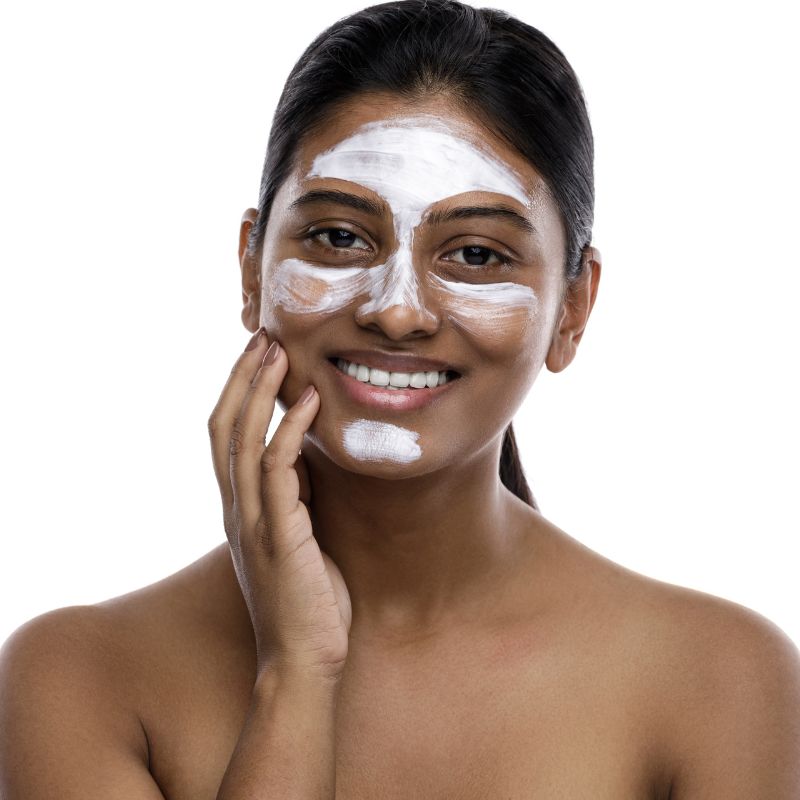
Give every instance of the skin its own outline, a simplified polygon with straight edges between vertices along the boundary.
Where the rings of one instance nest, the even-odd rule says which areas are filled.
[[[543,366],[557,373],[572,362],[595,300],[600,271],[600,253],[589,247],[582,277],[568,287],[560,270],[565,242],[556,210],[535,169],[442,96],[404,107],[395,97],[374,96],[354,101],[302,147],[298,168],[276,197],[263,252],[251,253],[245,247],[256,210],[244,212],[239,246],[245,327],[255,332],[265,316],[260,297],[270,264],[298,255],[302,246],[293,233],[316,218],[362,227],[384,256],[393,243],[391,218],[366,219],[346,209],[322,207],[297,220],[287,210],[313,157],[366,123],[413,111],[456,120],[524,179],[533,203],[517,205],[541,235],[509,244],[532,266],[515,277],[534,289],[541,305],[531,324],[489,340],[451,322],[431,296],[422,310],[399,306],[359,315],[356,304],[324,317],[269,309],[270,329],[239,357],[212,416],[212,445],[228,540],[182,570],[149,587],[91,606],[57,609],[22,626],[0,654],[0,729],[14,732],[0,739],[0,796],[7,798],[71,798],[214,799],[249,716],[254,687],[271,668],[269,649],[309,668],[311,656],[336,672],[335,772],[336,798],[564,798],[680,800],[790,800],[800,793],[800,657],[794,644],[768,620],[731,602],[636,575],[585,547],[499,486],[500,435]],[[444,403],[412,414],[424,453],[404,465],[354,461],[335,434],[355,412],[333,389],[319,365],[332,346],[377,348],[431,355],[459,365],[465,377]],[[452,237],[502,242],[513,235],[500,226],[472,222],[464,230],[420,229],[413,260],[420,271],[440,268]],[[259,515],[268,515],[272,558],[257,550]],[[288,410],[265,450],[262,440],[276,402]],[[265,614],[277,592],[285,599],[282,615]],[[284,346],[273,363],[261,365],[273,340]],[[319,390],[306,405],[296,403],[309,383]],[[308,615],[309,586],[323,602]],[[285,758],[302,759],[303,745],[293,743]],[[255,749],[266,767],[279,760]],[[313,185],[340,186],[341,182],[315,178]]]
[[[500,486],[497,473],[503,431],[544,364],[554,373],[565,368],[574,356],[595,299],[600,273],[600,255],[594,247],[587,254],[587,268],[581,278],[567,288],[563,275],[565,239],[557,209],[540,175],[512,149],[467,118],[460,120],[475,147],[491,143],[492,151],[519,175],[531,202],[526,206],[506,195],[475,191],[439,201],[433,209],[502,200],[532,222],[539,235],[523,234],[506,221],[457,222],[439,226],[420,225],[414,236],[415,255],[422,273],[444,264],[440,257],[468,244],[509,248],[520,255],[514,281],[532,288],[539,299],[540,311],[532,322],[522,315],[490,338],[451,323],[433,297],[421,310],[403,305],[361,314],[358,304],[334,315],[296,314],[276,308],[261,314],[262,253],[249,254],[244,245],[257,212],[252,208],[244,214],[240,252],[244,298],[243,323],[254,332],[266,320],[269,339],[279,339],[288,356],[289,370],[278,397],[286,408],[309,383],[317,386],[323,401],[303,449],[314,490],[314,536],[343,572],[352,600],[355,624],[350,638],[413,640],[450,627],[453,620],[478,617],[494,606],[485,600],[530,551],[530,527],[537,516]],[[461,391],[452,393],[447,403],[448,427],[441,426],[441,412],[435,406],[401,415],[401,424],[419,432],[423,456],[409,465],[361,463],[350,457],[337,434],[356,414],[320,366],[335,345],[431,356],[457,366],[463,377]],[[378,218],[327,203],[290,212],[292,201],[310,189],[339,189],[377,200],[380,196],[359,185],[333,178],[306,178],[316,155],[329,149],[363,125],[399,114],[395,99],[385,98],[351,106],[301,149],[298,167],[277,193],[265,237],[264,280],[269,280],[273,265],[290,258],[308,258],[310,250],[297,236],[312,224],[341,224],[374,244],[374,263],[381,263],[396,242],[390,213]],[[436,98],[412,109],[452,120],[456,109]]]

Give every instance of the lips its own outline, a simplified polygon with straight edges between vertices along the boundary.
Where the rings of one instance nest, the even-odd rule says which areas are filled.
[[[437,403],[459,383],[457,379],[449,380],[445,383],[431,388],[406,388],[392,389],[373,385],[367,382],[363,382],[341,371],[333,359],[329,359],[330,370],[327,374],[331,375],[335,386],[348,398],[358,406],[371,407],[386,412],[406,412],[416,410]],[[419,359],[415,363],[421,363]]]

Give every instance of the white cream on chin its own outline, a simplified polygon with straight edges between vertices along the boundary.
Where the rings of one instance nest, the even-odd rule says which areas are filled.
[[[343,432],[343,447],[355,459],[362,461],[379,462],[386,461],[405,464],[420,459],[422,452],[417,442],[419,434],[413,431],[392,424],[374,420],[358,419],[346,425]]]
[[[504,163],[456,134],[457,128],[429,115],[384,122],[368,123],[348,138],[316,157],[306,178],[325,177],[346,180],[368,187],[384,199],[391,209],[398,245],[385,264],[367,268],[320,267],[295,258],[278,262],[272,275],[264,281],[263,305],[273,303],[293,313],[329,313],[342,309],[363,295],[367,298],[357,310],[362,313],[384,310],[396,305],[405,305],[427,314],[420,296],[420,286],[412,260],[413,235],[426,210],[433,204],[448,197],[471,191],[485,191],[508,195],[529,208],[530,200],[516,174]],[[436,290],[449,317],[476,334],[498,332],[507,321],[509,314],[531,316],[536,313],[537,297],[530,287],[511,282],[485,284],[448,281],[428,272],[425,276],[429,286]]]

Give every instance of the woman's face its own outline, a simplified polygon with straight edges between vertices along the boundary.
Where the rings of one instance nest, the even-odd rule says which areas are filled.
[[[322,404],[308,436],[333,462],[351,471],[383,477],[410,477],[471,459],[504,431],[546,360],[563,312],[565,238],[557,207],[538,172],[511,148],[442,96],[407,106],[395,96],[370,96],[350,101],[298,150],[297,166],[275,196],[257,269],[261,290],[250,292],[249,305],[272,339],[278,339],[287,352],[290,367],[279,398],[285,409],[310,382],[317,388]]]

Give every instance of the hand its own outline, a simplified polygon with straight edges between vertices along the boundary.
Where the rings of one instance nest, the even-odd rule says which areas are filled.
[[[308,508],[312,494],[307,469],[300,451],[305,434],[319,410],[320,398],[313,386],[287,411],[267,447],[264,443],[278,391],[288,371],[288,356],[276,341],[268,351],[265,331],[257,333],[237,362],[208,421],[214,466],[222,497],[224,524],[236,573],[251,618],[256,640],[258,676],[268,666],[338,679],[346,661],[352,613],[350,598],[339,568],[320,549],[313,535]]]

